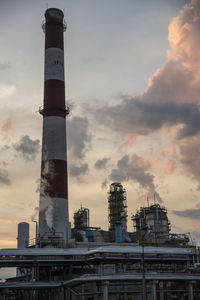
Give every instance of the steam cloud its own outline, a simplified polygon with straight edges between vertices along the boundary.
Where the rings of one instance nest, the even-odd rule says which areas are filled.
[[[152,194],[156,193],[156,198],[159,203],[164,202],[156,191],[156,188],[154,184],[154,176],[148,172],[150,171],[151,165],[141,157],[134,155],[130,158],[128,155],[124,155],[117,163],[117,168],[116,168],[112,170],[110,176],[109,174],[109,179],[113,181],[120,181],[120,182],[132,180],[133,181],[139,183],[140,186],[145,189],[150,193]]]
[[[38,210],[39,212],[39,208],[37,205],[34,209],[34,211],[32,215],[31,216],[31,221],[35,221],[36,217],[37,219]]]

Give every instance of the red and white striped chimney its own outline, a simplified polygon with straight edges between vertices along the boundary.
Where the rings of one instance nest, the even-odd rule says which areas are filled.
[[[39,214],[39,230],[40,238],[44,240],[48,239],[52,236],[56,236],[64,240],[64,245],[68,244],[69,236],[68,197],[67,163],[66,146],[66,116],[68,112],[66,108],[65,101],[64,63],[64,56],[63,33],[66,27],[63,22],[64,14],[60,9],[54,8],[48,8],[45,13],[45,23],[43,27],[45,34],[45,62],[44,85],[44,105],[40,112],[43,116],[43,129],[42,152],[41,175]]]

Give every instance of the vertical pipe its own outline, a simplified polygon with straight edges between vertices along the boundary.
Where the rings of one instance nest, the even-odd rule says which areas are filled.
[[[82,284],[81,289],[81,294],[82,292],[81,299],[81,300],[85,300],[84,291],[85,293],[85,288],[84,284]]]
[[[45,23],[44,27],[45,35],[45,63],[44,86],[44,105],[42,110],[40,111],[43,116],[43,129],[42,152],[41,174],[40,197],[39,229],[40,239],[46,239],[50,235],[61,235],[66,246],[68,239],[69,229],[68,206],[68,191],[67,166],[66,143],[66,116],[67,112],[65,104],[64,62],[64,51],[63,32],[65,28],[63,21],[64,14],[61,10],[54,8],[48,8],[45,13]]]
[[[108,296],[108,290],[109,282],[107,281],[103,283],[103,300],[108,300],[109,299]]]
[[[96,283],[94,283],[93,286],[94,296],[94,300],[98,300],[99,296],[98,298],[98,288]]]
[[[152,300],[157,300],[157,297],[156,284],[158,282],[154,281],[153,281],[152,286]]]
[[[87,227],[91,226],[90,225],[90,220],[89,209],[87,207],[86,211],[87,209]]]
[[[142,300],[147,300],[146,287],[146,283],[145,268],[145,262],[144,258],[145,260],[144,244],[144,235],[142,238],[142,258],[141,256],[142,260],[141,262],[142,266]]]
[[[122,243],[123,239],[122,232],[122,226],[121,222],[116,222],[115,227],[115,242],[120,243]]]
[[[164,285],[163,281],[161,281],[159,282],[160,294],[160,300],[164,300]]]
[[[189,293],[189,300],[194,300],[193,289],[193,282],[189,282],[189,287],[188,285]]]

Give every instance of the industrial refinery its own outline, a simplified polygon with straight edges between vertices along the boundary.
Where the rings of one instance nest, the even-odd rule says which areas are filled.
[[[104,230],[99,227],[94,227],[90,222],[91,208],[80,205],[74,213],[73,220],[69,220],[68,206],[69,198],[68,194],[66,124],[66,117],[70,112],[65,100],[64,55],[63,39],[66,28],[63,11],[56,8],[48,8],[45,13],[45,21],[43,25],[45,40],[44,101],[39,111],[43,118],[42,149],[39,212],[35,237],[29,237],[29,224],[25,222],[18,223],[17,249],[0,249],[0,268],[16,268],[16,277],[8,279],[0,284],[0,300],[13,299],[86,300],[169,300],[173,299],[182,300],[200,300],[200,274],[199,251],[188,234],[171,233],[170,221],[168,217],[167,208],[156,202],[143,206],[131,216],[128,216],[128,204],[125,186],[120,182],[111,182],[106,196],[108,207],[108,230]],[[128,230],[127,225],[128,217],[133,221],[132,230]]]

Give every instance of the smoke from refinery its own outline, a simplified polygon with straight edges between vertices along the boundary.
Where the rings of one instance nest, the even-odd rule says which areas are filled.
[[[193,63],[193,49],[183,50],[184,41],[193,34],[195,39],[197,17],[195,12],[200,8],[198,0],[194,0],[189,4],[184,6],[178,16],[171,21],[169,28],[170,49],[167,54],[168,61],[149,79],[148,89],[139,96],[121,95],[119,103],[80,104],[79,114],[67,122],[73,133],[68,135],[69,147],[69,160],[67,153],[66,126],[66,117],[69,113],[65,95],[64,33],[67,28],[62,10],[55,8],[46,8],[45,17],[42,27],[45,36],[44,71],[44,91],[43,106],[38,109],[43,118],[41,170],[39,207],[35,207],[32,219],[35,224],[35,236],[31,238],[29,232],[29,223],[23,222],[18,223],[17,248],[0,249],[0,267],[16,267],[16,277],[8,279],[0,285],[0,293],[4,298],[11,295],[16,299],[27,297],[37,299],[79,299],[112,299],[121,298],[138,300],[183,298],[190,300],[199,299],[199,284],[200,280],[199,251],[190,233],[176,232],[171,228],[167,210],[162,204],[167,202],[170,178],[177,187],[187,178],[191,200],[195,201],[199,188],[194,192],[192,184],[198,183],[198,172],[187,156],[191,149],[190,145],[198,145],[199,108],[196,102],[183,101],[182,94],[168,98],[169,88],[173,88],[173,83],[168,76],[173,69],[174,80],[194,72],[194,85],[198,80],[198,70]],[[102,204],[96,191],[91,207],[82,206],[74,212],[73,221],[69,218],[69,204],[74,201],[67,188],[73,186],[73,177],[77,180],[81,199],[84,200],[84,185],[88,192],[91,184],[83,181],[82,177],[90,179],[91,170],[87,161],[90,154],[97,175],[91,177],[94,183],[100,182],[98,178],[105,178],[103,185],[109,184],[108,196],[106,200],[108,213],[107,228],[93,225],[94,207]],[[4,145],[1,150],[14,151],[16,160],[24,159],[26,163],[33,162],[38,152],[39,140],[30,138],[28,134],[23,134],[19,140],[12,141],[12,147]],[[190,212],[198,208],[199,203],[195,203],[195,208],[173,210],[174,215],[184,218],[192,217]],[[7,170],[3,169],[8,165],[2,164],[2,182],[5,186],[12,185]],[[11,129],[10,116],[1,127],[5,134]],[[124,186],[124,182],[133,189],[132,198],[127,200],[127,190]],[[189,181],[185,174],[179,173],[181,168],[194,176]],[[129,203],[135,204],[134,208],[135,212],[128,216]],[[145,204],[140,203],[142,195],[146,195]],[[91,155],[92,146],[99,157]],[[68,185],[68,168],[72,180]],[[181,195],[182,189],[178,190],[173,196]],[[128,220],[133,222],[131,227],[126,225]],[[188,19],[188,14],[195,17]],[[108,148],[115,145],[115,150]],[[5,63],[1,70],[5,70]],[[95,126],[91,128],[92,121]],[[37,221],[37,210],[39,214]]]

